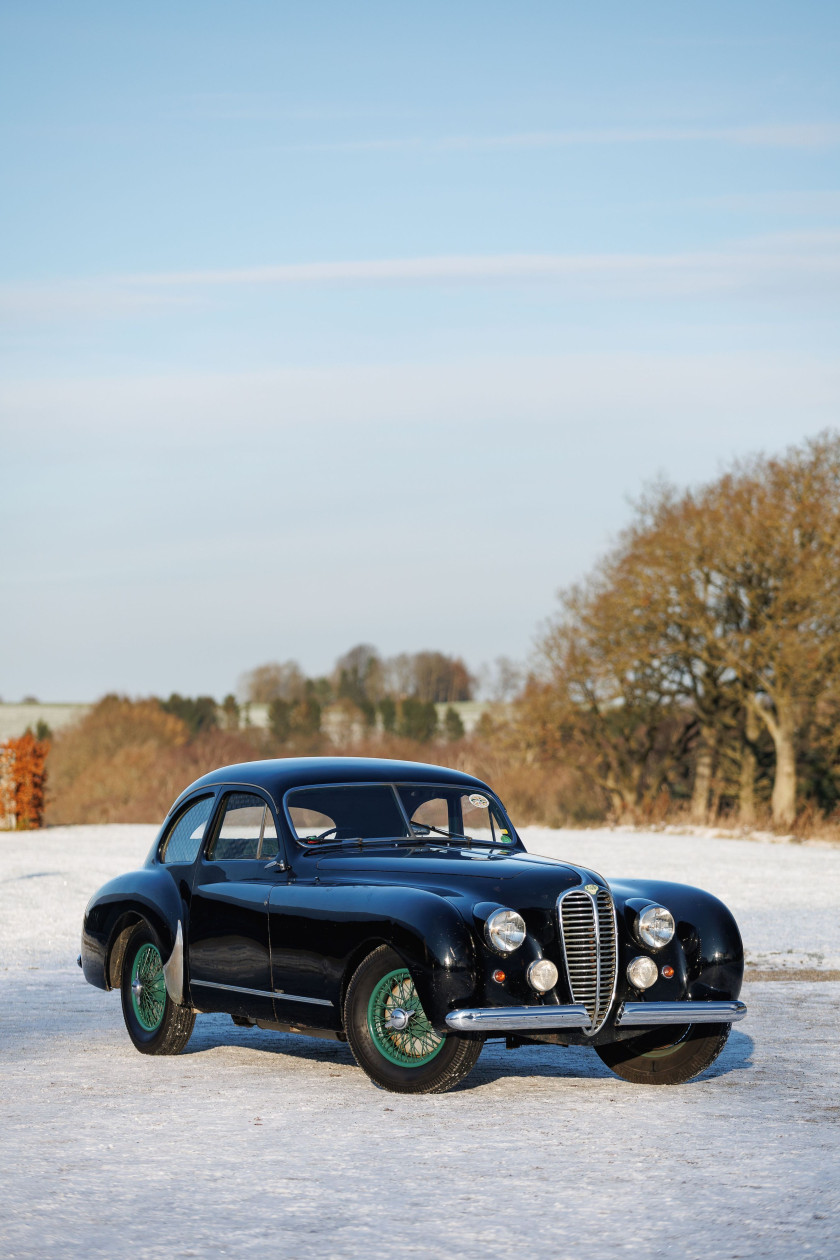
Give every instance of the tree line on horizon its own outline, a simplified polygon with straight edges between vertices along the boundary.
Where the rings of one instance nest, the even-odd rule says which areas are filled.
[[[827,432],[783,453],[738,461],[706,485],[686,491],[658,482],[633,506],[627,527],[585,580],[560,592],[558,610],[541,633],[527,674],[502,657],[481,687],[497,701],[468,736],[455,706],[476,696],[479,683],[460,658],[430,651],[384,658],[368,643],[341,655],[328,675],[309,679],[295,661],[269,662],[242,674],[237,695],[134,701],[108,696],[75,728],[58,734],[50,759],[52,815],[58,821],[90,821],[109,794],[108,820],[140,820],[149,800],[148,779],[164,759],[171,769],[155,781],[179,789],[211,765],[263,756],[335,751],[444,761],[492,781],[519,820],[555,824],[688,819],[697,824],[722,820],[748,827],[767,821],[779,829],[811,829],[840,811],[840,438]],[[248,723],[252,705],[267,705],[268,729]]]
[[[378,731],[426,744],[440,734],[452,741],[464,736],[463,722],[453,704],[474,698],[477,680],[461,659],[434,650],[383,658],[372,644],[358,644],[339,658],[330,674],[309,678],[295,660],[265,663],[240,676],[237,695],[229,693],[219,705],[212,696],[186,697],[176,693],[159,702],[163,710],[183,720],[193,736],[217,726],[230,731],[251,725],[251,705],[267,708],[268,726],[278,746],[315,741],[326,727],[335,742],[345,743],[355,733]],[[502,657],[495,667],[496,686],[505,684],[513,674],[514,666]],[[441,723],[436,706],[448,705]]]

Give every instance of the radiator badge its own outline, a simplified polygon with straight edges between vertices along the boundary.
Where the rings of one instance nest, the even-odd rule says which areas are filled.
[[[585,892],[595,895],[599,890],[599,886],[593,883],[585,884]]]

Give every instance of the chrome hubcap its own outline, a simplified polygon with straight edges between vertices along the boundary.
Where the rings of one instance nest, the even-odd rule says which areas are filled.
[[[415,1013],[413,1010],[408,1010],[401,1008],[393,1008],[389,1013],[384,1022],[387,1030],[396,1032],[404,1030]]]

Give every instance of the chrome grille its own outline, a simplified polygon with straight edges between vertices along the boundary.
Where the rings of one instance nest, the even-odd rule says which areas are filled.
[[[561,896],[558,901],[559,920],[572,1002],[585,1005],[590,1020],[589,1035],[597,1032],[606,1018],[614,996],[616,980],[616,923],[613,903],[609,891],[602,889],[592,895],[580,889],[575,889]]]

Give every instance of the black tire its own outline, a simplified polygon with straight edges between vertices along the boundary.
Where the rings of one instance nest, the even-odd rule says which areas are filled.
[[[696,1077],[712,1064],[724,1048],[731,1029],[731,1024],[677,1025],[666,1029],[652,1030],[630,1039],[595,1047],[600,1058],[618,1076],[632,1083],[654,1085],[675,1085],[684,1083]]]
[[[162,960],[166,955],[155,932],[145,922],[137,925],[128,939],[123,960],[121,983],[122,1010],[127,1030],[136,1049],[145,1054],[158,1055],[172,1055],[180,1053],[188,1043],[195,1023],[195,1012],[189,1007],[176,1005],[161,984],[162,976],[153,975],[152,982],[160,996],[153,1017],[147,1017],[145,1026],[139,1002],[135,1000],[132,991],[132,983],[135,965],[147,958],[154,959],[154,950]]]
[[[470,1039],[451,1033],[441,1038],[431,1029],[430,1039],[438,1041],[416,1066],[405,1066],[389,1060],[380,1048],[380,1043],[371,1027],[370,1010],[376,994],[392,972],[407,973],[404,963],[394,951],[386,946],[380,946],[363,961],[354,974],[347,989],[344,1007],[344,1027],[353,1054],[358,1064],[374,1083],[387,1090],[400,1093],[441,1093],[451,1089],[463,1080],[473,1068],[480,1055],[483,1043],[481,1039]],[[430,1027],[417,1001],[416,1017],[424,1021],[424,1027]],[[405,1033],[402,1037],[402,1045],[420,1045]],[[417,999],[409,978],[412,1000]],[[396,1037],[394,1054],[399,1053]]]

